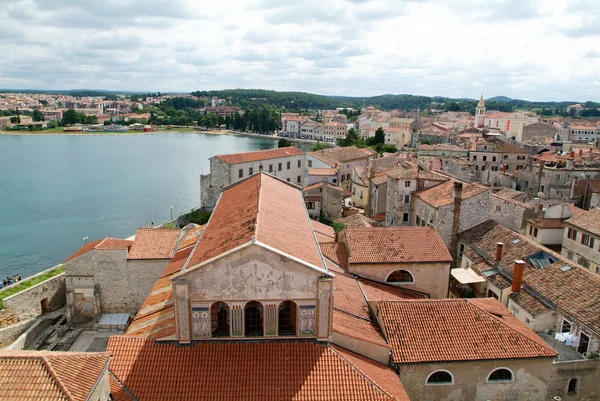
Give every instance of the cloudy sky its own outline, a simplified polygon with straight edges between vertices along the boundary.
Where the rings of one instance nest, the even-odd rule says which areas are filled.
[[[302,91],[332,95],[369,95],[396,93],[477,98],[481,92],[486,97],[501,95],[532,100],[600,100],[600,0],[328,0],[220,0],[0,0],[0,88],[55,89],[89,88],[118,90],[181,91],[234,88],[259,88]]]

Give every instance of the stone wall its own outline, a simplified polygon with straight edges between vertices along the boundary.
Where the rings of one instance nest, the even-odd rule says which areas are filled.
[[[508,200],[495,196],[491,196],[492,205],[491,218],[497,221],[506,227],[518,232],[521,232],[525,225],[525,220],[532,217],[534,213],[533,207],[521,202]]]
[[[200,206],[204,208],[210,209],[214,208],[220,194],[222,188],[230,184],[230,165],[215,156],[210,159],[210,174],[200,175]]]
[[[64,272],[58,275],[27,289],[19,293],[3,299],[4,307],[18,316],[37,316],[42,314],[42,301],[47,302],[48,311],[53,310],[65,304],[65,299],[66,289]]]
[[[577,361],[555,362],[553,366],[551,378],[549,382],[547,395],[546,399],[551,400],[556,396],[560,397],[564,400],[593,401],[600,399],[600,360],[585,360],[583,361]],[[567,394],[568,384],[571,379],[577,379],[577,389],[576,394]]]
[[[548,386],[551,384],[552,358],[532,358],[530,359],[519,359],[480,361],[467,362],[431,363],[400,365],[400,377],[411,399],[422,401],[462,401],[466,400],[479,401],[491,400],[496,401],[524,401],[553,399],[547,397]],[[428,376],[438,370],[447,370],[454,378],[453,384],[445,385],[425,385]],[[487,383],[487,379],[490,373],[497,368],[509,368],[513,373],[514,381],[503,383]]]

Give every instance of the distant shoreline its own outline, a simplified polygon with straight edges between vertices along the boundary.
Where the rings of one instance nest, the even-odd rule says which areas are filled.
[[[168,130],[162,129],[153,132],[135,131],[94,132],[80,131],[72,132],[64,131],[54,132],[34,131],[0,131],[0,135],[31,136],[31,135],[46,136],[58,136],[62,135],[67,136],[116,136],[139,135],[155,135],[176,133],[215,135],[227,135],[236,136],[253,137],[276,140],[282,139],[286,139],[292,142],[307,143],[317,143],[318,141],[306,139],[291,138],[245,132],[241,132],[229,130],[213,130],[209,131],[203,130],[198,130],[191,128],[177,128]]]

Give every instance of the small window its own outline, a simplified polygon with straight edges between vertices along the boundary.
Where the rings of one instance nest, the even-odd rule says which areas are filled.
[[[502,207],[501,205],[497,205],[495,209],[495,210],[499,212],[502,211]]]
[[[312,160],[308,160],[308,167],[311,168],[312,166]]]
[[[509,369],[503,368],[499,368],[501,369],[497,369],[489,374],[487,382],[513,382],[513,373]]]
[[[569,228],[568,231],[568,238],[574,240],[576,240],[577,235],[577,231],[571,228]]]
[[[561,333],[570,333],[572,326],[571,322],[568,321],[564,319],[563,320],[561,327]]]
[[[297,165],[298,168],[301,168],[301,160],[298,160]]]
[[[411,183],[410,181],[405,181],[405,187],[410,187]]]
[[[487,156],[483,156],[482,159],[483,161],[487,161]]]
[[[569,260],[573,260],[574,256],[575,255],[571,252],[567,252],[567,257]]]
[[[472,161],[476,161],[477,159],[477,155],[475,155],[472,157]]]
[[[426,380],[426,385],[449,385],[453,384],[453,377],[451,373],[447,371],[443,370],[438,371],[434,372],[429,375]]]
[[[492,162],[493,160],[495,163],[496,159],[496,156],[493,156],[492,158]]]
[[[504,157],[504,159],[508,159],[509,156],[508,155],[504,155],[503,159]]]
[[[289,160],[287,163],[287,169],[289,170],[291,167],[291,163]]]
[[[286,301],[281,303],[279,307],[278,318],[278,332],[279,336],[296,336],[297,309],[296,304],[291,301]]]
[[[574,378],[570,380],[568,384],[567,394],[577,394],[578,386],[578,379]]]
[[[212,337],[228,337],[230,333],[229,322],[229,307],[226,303],[222,302],[215,302],[211,308],[212,332]]]
[[[589,235],[585,234],[582,234],[582,236],[581,243],[591,248],[593,247],[594,243],[594,238]]]
[[[297,183],[301,183],[301,176],[297,176]]]
[[[252,175],[253,173],[253,167],[249,167],[248,172],[249,170],[249,175]]]
[[[243,178],[243,169],[239,169],[238,176],[239,178]]]
[[[278,171],[281,171],[282,169],[282,163],[278,163]]]
[[[273,172],[273,165],[271,164],[269,164],[269,170],[267,171],[272,172]]]
[[[286,182],[291,182],[290,178],[285,179],[288,181]]]
[[[337,183],[337,179],[335,178],[332,179],[332,180],[335,185]]]
[[[263,307],[261,303],[254,301],[252,301],[247,303],[244,309],[245,337],[263,337]]]
[[[588,270],[590,266],[590,262],[585,258],[581,257],[578,259],[578,263],[584,267],[588,268]]]
[[[406,204],[410,203],[410,195],[405,195],[404,198],[404,203]]]
[[[313,202],[307,202],[307,209],[311,209],[311,210],[315,209],[315,203]]]
[[[403,213],[403,222],[408,222],[409,220],[409,213]]]

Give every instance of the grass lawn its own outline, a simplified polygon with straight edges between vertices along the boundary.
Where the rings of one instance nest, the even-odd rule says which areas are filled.
[[[47,280],[64,272],[64,267],[65,266],[61,265],[56,268],[36,277],[23,279],[17,285],[6,290],[0,290],[0,310],[3,306],[2,300],[6,298],[21,292],[26,289]]]

